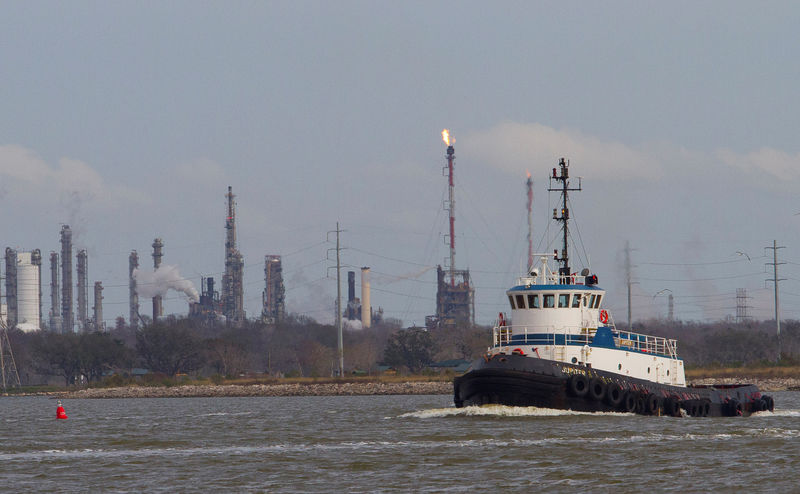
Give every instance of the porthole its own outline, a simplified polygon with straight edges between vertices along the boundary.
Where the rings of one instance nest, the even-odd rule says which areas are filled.
[[[647,368],[647,373],[649,374],[651,371],[650,367]]]
[[[618,363],[618,370],[621,370],[622,368],[621,362],[619,365]]]
[[[572,363],[575,364],[576,364],[578,360],[577,359],[576,357],[573,357],[571,360]]]
[[[670,372],[668,369],[666,372],[667,377],[668,375],[669,377]]]

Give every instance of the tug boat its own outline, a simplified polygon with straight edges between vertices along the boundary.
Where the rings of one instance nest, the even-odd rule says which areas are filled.
[[[493,329],[493,343],[485,355],[474,362],[466,373],[454,380],[454,401],[456,407],[498,404],[513,406],[529,406],[590,412],[622,412],[651,415],[706,417],[711,416],[747,416],[756,412],[774,409],[774,398],[761,394],[757,386],[750,384],[686,386],[683,360],[677,356],[677,340],[620,330],[616,327],[610,313],[602,307],[606,292],[598,286],[598,277],[588,269],[572,273],[568,253],[569,221],[568,192],[581,190],[580,179],[576,188],[570,186],[569,163],[562,158],[550,177],[549,191],[561,193],[561,210],[554,210],[553,219],[561,223],[563,238],[562,252],[535,255],[540,261],[507,292],[511,316],[501,313]],[[550,269],[551,259],[560,266],[556,271]]]

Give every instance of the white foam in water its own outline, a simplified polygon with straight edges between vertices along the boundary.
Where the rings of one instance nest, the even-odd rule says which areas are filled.
[[[755,417],[800,417],[800,410],[796,410],[788,409],[787,410],[781,409],[776,409],[771,412],[767,411],[754,413],[750,416]]]
[[[567,410],[532,407],[516,407],[501,405],[484,405],[482,406],[471,406],[460,408],[445,408],[422,410],[406,413],[399,416],[399,418],[435,418],[461,416],[511,417],[535,417],[558,416],[584,415],[599,416],[616,416],[624,414],[613,412],[586,412]]]

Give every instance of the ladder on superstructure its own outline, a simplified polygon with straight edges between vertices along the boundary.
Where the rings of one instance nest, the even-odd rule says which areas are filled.
[[[2,390],[4,394],[7,392],[8,381],[11,380],[11,386],[16,380],[16,388],[21,387],[21,382],[8,335],[8,329],[4,320],[0,319],[0,373],[2,376]]]

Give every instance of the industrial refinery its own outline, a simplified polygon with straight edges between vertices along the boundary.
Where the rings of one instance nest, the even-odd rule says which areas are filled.
[[[5,254],[1,317],[8,327],[30,332],[44,329],[58,333],[105,331],[111,326],[104,318],[104,281],[91,278],[91,250],[82,246],[74,247],[73,229],[64,223],[59,233],[60,250],[51,250],[49,259],[50,277],[49,310],[44,318],[42,279],[42,257],[40,249],[25,250],[6,247]],[[127,277],[128,298],[127,318],[116,317],[116,326],[122,321],[135,330],[164,318],[164,298],[169,289],[182,293],[188,302],[188,317],[199,324],[241,326],[247,319],[245,307],[244,257],[237,243],[236,196],[229,185],[225,194],[224,247],[221,271],[199,276],[199,293],[192,281],[182,276],[177,266],[169,261],[169,244],[157,235],[150,244],[151,252],[143,256],[135,249],[129,250]],[[457,269],[455,242],[455,193],[454,189],[455,141],[446,129],[442,134],[446,147],[444,174],[447,178],[448,194],[445,206],[449,220],[449,256],[437,267],[435,314],[425,318],[428,329],[474,325],[474,290],[469,269]],[[347,304],[336,303],[338,315],[349,329],[367,329],[384,321],[383,308],[371,305],[371,267],[360,267],[360,296],[356,296],[357,270],[347,271]],[[266,325],[280,324],[287,317],[283,257],[278,254],[265,254],[263,258],[263,289],[261,295],[262,309],[256,318]],[[152,256],[152,269],[143,260]]]

